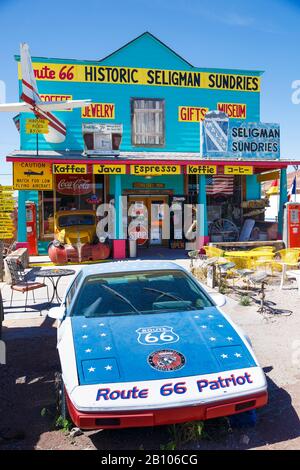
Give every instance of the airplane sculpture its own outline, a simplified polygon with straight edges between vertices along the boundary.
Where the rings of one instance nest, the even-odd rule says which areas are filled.
[[[15,103],[8,103],[0,104],[0,112],[33,112],[38,119],[48,119],[48,124],[49,132],[43,136],[48,143],[60,143],[64,141],[66,137],[66,127],[63,122],[51,113],[51,111],[56,111],[69,110],[75,108],[87,106],[91,101],[90,99],[78,100],[52,101],[43,102],[40,97],[37,86],[28,45],[29,44],[23,43],[20,46],[21,67],[22,77],[22,87],[21,102]]]

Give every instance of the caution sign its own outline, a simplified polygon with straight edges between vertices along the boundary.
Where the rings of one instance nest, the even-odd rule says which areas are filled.
[[[53,190],[53,178],[51,170],[51,166],[49,163],[41,162],[14,162],[13,167],[13,186],[15,190]]]
[[[26,119],[26,134],[47,134],[49,131],[48,125],[49,121],[46,119]]]
[[[224,168],[224,174],[227,175],[252,175],[253,173],[253,167],[251,166],[233,166],[225,165]]]

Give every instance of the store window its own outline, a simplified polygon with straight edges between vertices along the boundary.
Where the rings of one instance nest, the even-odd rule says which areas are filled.
[[[165,144],[165,111],[164,100],[160,99],[135,99],[131,99],[131,109],[132,131],[132,143],[134,146],[163,147]]]
[[[212,242],[228,241],[236,241],[239,233],[243,224],[243,215],[241,207],[242,197],[242,177],[226,175],[220,174],[206,176],[206,190],[207,212],[208,231]],[[188,199],[190,204],[197,204],[198,194],[198,176],[193,175],[189,175],[188,180]]]
[[[58,211],[92,210],[96,212],[96,207],[104,201],[104,175],[85,174],[80,176],[71,174],[73,175],[55,175],[54,191],[39,191],[39,205],[40,211],[39,215],[40,229],[40,240],[52,240],[54,235],[55,217]]]

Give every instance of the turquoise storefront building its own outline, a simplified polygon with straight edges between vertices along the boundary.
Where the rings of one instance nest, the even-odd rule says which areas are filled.
[[[37,57],[32,58],[39,93],[43,101],[57,101],[67,99],[92,99],[89,106],[68,111],[53,112],[65,124],[67,131],[64,142],[48,143],[46,135],[33,135],[26,132],[26,121],[34,116],[26,112],[20,114],[20,149],[6,158],[14,164],[14,187],[19,190],[18,207],[18,242],[26,242],[28,237],[26,222],[26,202],[30,201],[35,206],[36,253],[45,255],[49,243],[53,238],[53,219],[61,207],[96,210],[98,203],[114,200],[116,219],[114,239],[126,240],[129,234],[124,231],[122,211],[125,197],[128,205],[133,204],[137,206],[142,203],[150,210],[151,204],[160,203],[201,204],[204,210],[197,234],[199,243],[226,241],[226,234],[216,230],[222,220],[229,221],[233,239],[238,240],[246,219],[254,220],[256,239],[261,241],[281,238],[283,205],[286,201],[286,161],[279,160],[279,131],[275,125],[263,125],[260,121],[260,87],[262,71],[211,69],[195,67],[151,34],[146,32],[103,59],[91,61]],[[238,139],[228,151],[212,151],[208,144],[209,128],[202,124],[207,113],[216,110],[227,113],[231,138],[237,133]],[[262,180],[281,179],[281,196],[276,233],[264,222],[260,188]],[[22,178],[22,171],[39,171],[41,163],[49,174],[48,186],[26,187],[26,178]],[[144,246],[152,245],[185,248],[185,240],[180,242],[172,229],[169,241],[160,236],[143,240]],[[22,85],[19,65],[19,83],[21,96]],[[272,133],[272,145],[266,141]],[[274,145],[274,132],[278,134]]]

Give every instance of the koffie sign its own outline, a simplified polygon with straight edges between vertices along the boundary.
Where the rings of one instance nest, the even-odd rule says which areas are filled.
[[[260,92],[260,76],[208,72],[185,70],[173,70],[150,68],[138,68],[114,66],[105,66],[81,64],[63,63],[45,63],[33,62],[35,78],[39,80],[70,82],[83,82],[88,83],[134,85],[165,86],[214,89],[234,91],[256,92]],[[19,79],[22,79],[20,63],[18,68]]]

